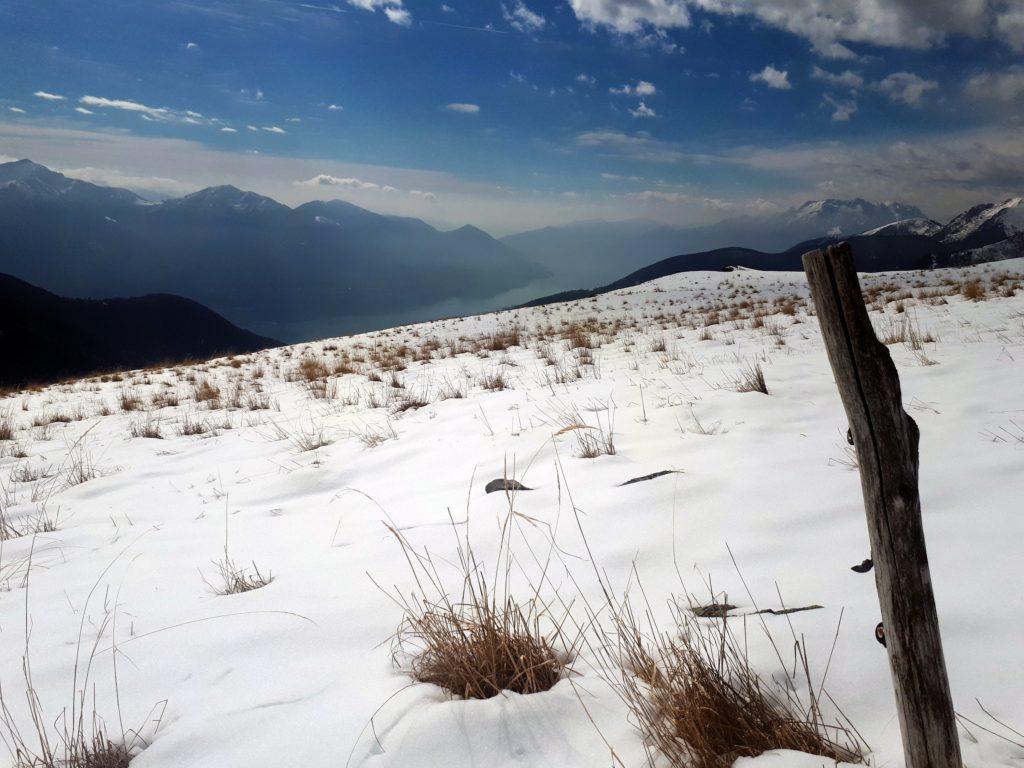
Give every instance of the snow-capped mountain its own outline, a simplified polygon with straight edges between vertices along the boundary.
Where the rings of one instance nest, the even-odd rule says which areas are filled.
[[[938,233],[938,237],[946,244],[968,250],[997,243],[1013,235],[1024,231],[1024,197],[1014,197],[999,203],[984,204],[975,206],[954,218]]]
[[[853,199],[827,199],[807,202],[781,215],[782,220],[795,224],[800,223],[813,225],[822,234],[852,234],[907,219],[926,219],[924,213],[915,206],[899,202],[885,202],[877,204],[860,198]]]
[[[926,218],[915,217],[896,221],[861,233],[866,236],[880,235],[885,236],[914,235],[935,236],[944,226],[933,220]]]
[[[796,208],[767,211],[756,215],[734,216],[710,225],[682,227],[638,219],[611,222],[597,220],[543,228],[504,237],[503,241],[549,269],[563,282],[562,288],[602,284],[663,259],[687,253],[705,252],[730,247],[744,247],[766,252],[784,251],[799,242],[831,236],[852,235],[903,220],[929,220],[919,208],[902,202],[873,203],[863,199],[830,199],[806,201]]]
[[[289,211],[288,207],[272,199],[250,191],[241,190],[231,185],[222,185],[203,189],[183,197],[166,201],[168,207],[187,207],[193,210],[203,210],[216,213],[230,210],[241,213],[254,213],[285,212]]]
[[[24,199],[64,201],[77,203],[118,204],[147,204],[145,200],[129,190],[99,186],[88,182],[66,176],[27,159],[23,159],[9,163],[0,164],[0,194],[3,200],[15,197]]]

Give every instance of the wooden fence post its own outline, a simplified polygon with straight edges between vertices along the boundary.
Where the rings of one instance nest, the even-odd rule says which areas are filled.
[[[848,242],[804,254],[803,261],[829,359],[853,435],[857,454],[888,655],[895,692],[907,768],[962,768],[961,755],[929,570],[918,492],[918,426],[902,407],[900,380],[887,348],[877,338],[866,310]]]

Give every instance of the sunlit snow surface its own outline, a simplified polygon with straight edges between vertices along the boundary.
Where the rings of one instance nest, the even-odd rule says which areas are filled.
[[[786,655],[801,636],[819,678],[839,631],[825,687],[871,745],[874,766],[903,764],[887,658],[872,634],[880,615],[872,576],[850,572],[869,552],[858,473],[848,466],[845,419],[816,324],[802,300],[794,315],[771,314],[763,327],[749,327],[758,301],[807,296],[802,274],[743,272],[681,274],[581,302],[434,323],[274,350],[236,360],[131,374],[122,382],[84,381],[0,399],[17,426],[15,441],[0,444],[0,497],[9,519],[25,526],[44,503],[58,530],[4,541],[0,558],[0,680],[10,713],[29,734],[22,673],[27,613],[33,678],[49,723],[72,702],[76,648],[81,638],[83,665],[106,614],[110,615],[89,674],[88,713],[95,707],[113,733],[142,726],[150,745],[131,763],[138,768],[332,766],[641,766],[645,759],[641,736],[585,651],[572,662],[572,677],[543,694],[464,702],[411,680],[393,660],[388,641],[402,613],[372,582],[410,594],[416,586],[385,520],[440,559],[456,557],[452,519],[468,521],[478,558],[492,560],[510,501],[482,488],[507,472],[535,490],[516,494],[514,548],[525,573],[515,586],[526,598],[537,560],[551,556],[547,588],[568,601],[601,603],[594,565],[621,594],[634,566],[657,613],[673,593],[726,596],[738,618],[754,609],[729,554],[730,549],[760,608],[821,604],[824,609],[765,619]],[[973,302],[955,292],[965,279],[1022,274],[1024,259],[959,270],[866,276],[865,287],[953,294],[875,304],[870,315],[880,330],[909,326],[936,341],[889,346],[902,380],[904,405],[921,427],[921,494],[933,576],[956,709],[991,728],[976,699],[1002,721],[1024,729],[1024,558],[1024,291]],[[371,371],[371,358],[406,344],[413,357],[434,339],[432,357],[398,372],[403,392],[353,373],[332,377],[325,392],[293,379],[304,357]],[[216,596],[214,561],[223,555],[227,509],[230,557],[274,576],[269,586],[244,594]],[[1020,766],[1024,751],[973,726],[961,739],[969,766]],[[575,430],[554,437],[572,411],[592,425],[614,423],[615,455],[579,458]],[[602,344],[572,382],[577,356],[558,337],[563,321],[605,323]],[[525,347],[440,356],[514,324],[521,326]],[[765,677],[784,673],[757,620],[747,619],[752,662]],[[733,392],[731,377],[758,359],[771,394]],[[822,759],[779,752],[737,765],[773,768],[822,765]],[[119,400],[137,394],[146,405],[160,392],[179,395],[179,406],[123,413]],[[222,391],[221,410],[196,406],[191,378],[208,379]],[[236,385],[241,404],[258,382],[272,409],[225,408]],[[99,476],[68,488],[75,459],[90,462]],[[512,388],[487,392],[479,382],[500,370]],[[215,428],[201,437],[177,434],[184,419]],[[148,420],[158,421],[163,440],[130,436]],[[431,402],[424,407],[394,413],[405,392]],[[628,479],[662,470],[681,472],[622,487]],[[298,443],[321,434],[329,444],[304,452]],[[117,642],[119,721],[110,648]],[[717,305],[721,322],[704,329],[704,313]],[[445,388],[467,389],[467,398],[440,400]],[[58,412],[75,420],[32,428]],[[156,735],[151,718],[167,703]],[[457,591],[458,573],[441,571]]]

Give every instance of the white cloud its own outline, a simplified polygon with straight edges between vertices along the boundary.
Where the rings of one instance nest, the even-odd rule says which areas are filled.
[[[996,17],[996,35],[1006,43],[1015,51],[1019,53],[1024,52],[1024,5],[1018,2],[1014,6],[1008,3],[1002,13]]]
[[[338,177],[327,174],[319,174],[309,179],[302,181],[297,181],[295,185],[308,186],[345,187],[354,189],[365,190],[380,190],[380,185],[353,177]]]
[[[858,89],[864,86],[864,78],[858,73],[848,69],[838,74],[827,71],[816,65],[813,65],[811,73],[812,78],[823,81],[837,87],[844,87],[852,89]]]
[[[395,6],[388,6],[383,9],[385,15],[390,22],[402,26],[411,26],[412,19],[409,11],[404,8]]]
[[[440,11],[447,13],[454,13],[455,9],[450,6],[446,4],[442,4],[440,7]]]
[[[605,154],[619,155],[646,162],[665,163],[677,163],[688,157],[675,145],[655,139],[645,132],[639,132],[632,134],[610,130],[592,130],[580,134],[574,139],[577,146],[596,150]]]
[[[16,113],[19,114],[25,114],[26,112],[25,110],[14,106],[8,108],[10,112]]]
[[[767,65],[760,72],[752,73],[749,78],[751,82],[760,82],[773,89],[787,90],[791,89],[791,85],[788,79],[788,71],[776,69],[773,65]]]
[[[436,202],[437,197],[434,193],[412,188],[406,192],[392,185],[384,185],[354,177],[340,177],[321,173],[309,179],[294,182],[294,186],[309,187],[335,187],[361,191],[379,193],[387,195],[396,194],[405,194],[411,197],[429,202]]]
[[[596,83],[596,78],[591,75],[584,73],[580,73],[575,78],[576,82],[580,83],[585,85],[592,86]]]
[[[448,103],[444,108],[449,111],[464,114],[476,115],[480,113],[480,109],[479,105],[470,103],[456,103]]]
[[[70,177],[101,185],[130,189],[145,196],[158,197],[179,196],[196,190],[196,186],[176,179],[159,176],[142,176],[123,172],[119,170],[86,166],[78,168],[59,168],[61,172]]]
[[[874,86],[877,90],[885,95],[892,101],[916,107],[922,104],[924,95],[930,91],[938,89],[938,83],[921,77],[913,73],[907,72],[898,72],[889,75]]]
[[[529,9],[522,0],[515,0],[509,7],[503,3],[501,7],[504,20],[517,30],[526,33],[536,33],[543,29],[547,22],[543,16]]]
[[[285,130],[277,126],[264,126],[262,129],[263,131],[275,134],[285,134],[286,132]]]
[[[237,133],[237,130],[231,127],[226,126],[221,128],[220,129],[221,132],[230,133]]]
[[[615,87],[609,88],[609,93],[614,95],[635,96],[643,97],[655,95],[657,92],[656,88],[652,83],[641,80],[634,85],[625,84],[617,88]]]
[[[345,108],[340,105],[332,103],[327,106],[328,111],[341,111]]]
[[[690,26],[692,9],[722,16],[750,17],[768,26],[787,31],[809,41],[817,54],[834,59],[854,59],[856,55],[845,43],[865,43],[879,46],[924,49],[942,45],[952,36],[985,37],[994,36],[1019,51],[1024,50],[1024,8],[1017,0],[578,0],[568,0],[579,22],[591,27],[601,26],[622,34],[636,34],[646,29],[663,30]]]
[[[641,101],[637,107],[629,110],[630,114],[635,118],[653,118],[658,116],[655,110],[647,106],[644,101]]]
[[[976,100],[982,101],[986,100],[1013,103],[1024,95],[1024,66],[1016,65],[1000,72],[985,72],[972,77],[967,83],[965,88],[967,95]]]
[[[410,26],[412,21],[410,13],[404,8],[402,0],[348,0],[349,5],[368,11],[382,10],[389,21],[400,26]]]
[[[247,130],[254,132],[258,132],[259,128],[253,125],[247,125]]]
[[[297,117],[289,117],[291,118],[286,118],[286,122],[295,123],[301,123],[301,118]]]
[[[75,111],[81,114],[90,115],[94,114],[94,112],[90,110],[80,106],[75,108],[74,112]]]
[[[114,99],[86,95],[79,99],[80,103],[89,106],[135,112],[153,119],[165,119],[169,117],[170,111],[164,108],[154,108],[141,103],[128,100]]]
[[[38,98],[45,100],[52,101],[63,101],[66,97],[56,94],[48,92],[41,90],[37,90],[33,95]]]
[[[625,176],[617,174],[605,172],[601,172],[600,176],[602,179],[610,181],[621,181],[640,182],[644,180],[642,177],[636,176]]]
[[[858,104],[856,98],[842,99],[837,99],[826,93],[823,97],[823,103],[833,109],[831,117],[832,121],[837,122],[847,122],[858,109]]]
[[[686,1],[680,0],[599,0],[569,0],[569,4],[578,19],[585,24],[592,27],[604,26],[618,33],[634,35],[642,32],[646,28],[684,28],[690,26],[691,21]]]
[[[187,50],[195,50],[199,48],[198,44],[197,44],[193,42],[187,42],[185,46]]]

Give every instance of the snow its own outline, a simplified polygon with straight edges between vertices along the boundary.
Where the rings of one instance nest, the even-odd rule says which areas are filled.
[[[467,521],[478,559],[493,563],[509,500],[482,488],[505,471],[536,490],[516,494],[514,548],[526,573],[512,580],[520,591],[534,571],[530,554],[557,551],[547,577],[566,601],[601,603],[594,564],[622,594],[635,566],[657,615],[672,593],[707,594],[706,579],[744,615],[754,609],[730,557],[730,549],[760,608],[808,605],[824,608],[764,620],[788,649],[792,630],[804,639],[818,676],[839,633],[825,686],[871,745],[873,766],[900,766],[902,753],[886,656],[872,635],[879,614],[872,576],[849,571],[869,553],[858,475],[844,464],[846,424],[815,320],[801,299],[796,315],[773,314],[762,329],[726,319],[701,341],[703,309],[808,295],[802,274],[744,271],[682,274],[579,302],[410,326],[181,368],[139,372],[120,382],[92,379],[6,397],[24,458],[0,448],[0,498],[11,520],[60,509],[58,530],[4,541],[0,561],[0,683],[14,718],[29,732],[21,668],[28,615],[33,678],[49,723],[72,701],[76,645],[82,636],[85,654],[102,628],[87,699],[117,732],[118,716],[153,742],[132,762],[134,768],[317,766],[644,766],[643,740],[588,650],[571,661],[572,674],[546,693],[462,702],[396,668],[388,641],[403,616],[373,582],[408,594],[417,589],[385,519],[416,545],[450,561],[456,554],[450,518]],[[1024,621],[1024,563],[1021,558],[1024,439],[1024,291],[971,303],[957,295],[892,302],[870,313],[880,328],[907,321],[937,338],[919,350],[889,346],[900,373],[905,406],[921,427],[921,490],[930,561],[957,711],[991,727],[975,700],[1019,730],[1024,722],[1024,675],[1018,674]],[[530,347],[432,358],[399,372],[406,391],[424,395],[430,405],[398,414],[366,402],[387,387],[356,373],[336,376],[327,400],[290,378],[304,356],[331,360],[438,339],[440,348],[514,325],[523,326]],[[579,380],[556,384],[530,336],[549,324],[589,319],[616,324]],[[898,291],[942,290],[965,279],[1024,274],[1024,259],[957,270],[866,275],[863,284]],[[188,376],[207,377],[227,393],[234,383],[262,387],[277,409],[199,409]],[[230,557],[274,575],[270,585],[244,594],[217,596],[210,587],[228,526]],[[572,409],[591,425],[613,423],[617,453],[587,460],[574,455],[575,432],[552,436]],[[967,766],[1018,766],[1024,751],[974,727],[962,739]],[[142,396],[175,391],[182,402],[155,410],[165,440],[130,436],[147,414],[118,410],[124,391]],[[770,394],[737,393],[722,384],[754,359],[762,360]],[[747,627],[752,665],[767,678],[782,671],[756,620]],[[736,762],[738,768],[809,768],[825,761],[798,753],[776,752]],[[88,457],[101,476],[68,488],[63,480],[75,455]],[[179,436],[175,428],[186,416],[217,426],[215,435]],[[500,369],[512,385],[504,391],[484,391],[478,379]],[[50,470],[52,477],[21,483],[14,476],[25,467]],[[330,444],[303,452],[296,443],[321,431]],[[446,381],[466,387],[464,399],[438,399]],[[60,411],[75,420],[32,428],[32,422]],[[622,487],[624,480],[662,470],[680,472]],[[575,354],[551,337],[554,357],[569,363]],[[359,436],[396,434],[370,448]],[[588,563],[581,528],[596,562]],[[443,575],[459,588],[455,569]]]
[[[941,225],[929,219],[923,218],[911,218],[896,221],[867,231],[861,234],[868,235],[920,235],[933,236],[942,229]]]
[[[984,206],[979,206],[957,217],[947,225],[948,230],[943,237],[944,241],[950,243],[961,242],[980,230],[996,222],[1004,224],[1007,235],[1012,234],[1020,229],[1022,222],[1022,206],[1024,206],[1024,197],[1015,197],[1002,202]]]

